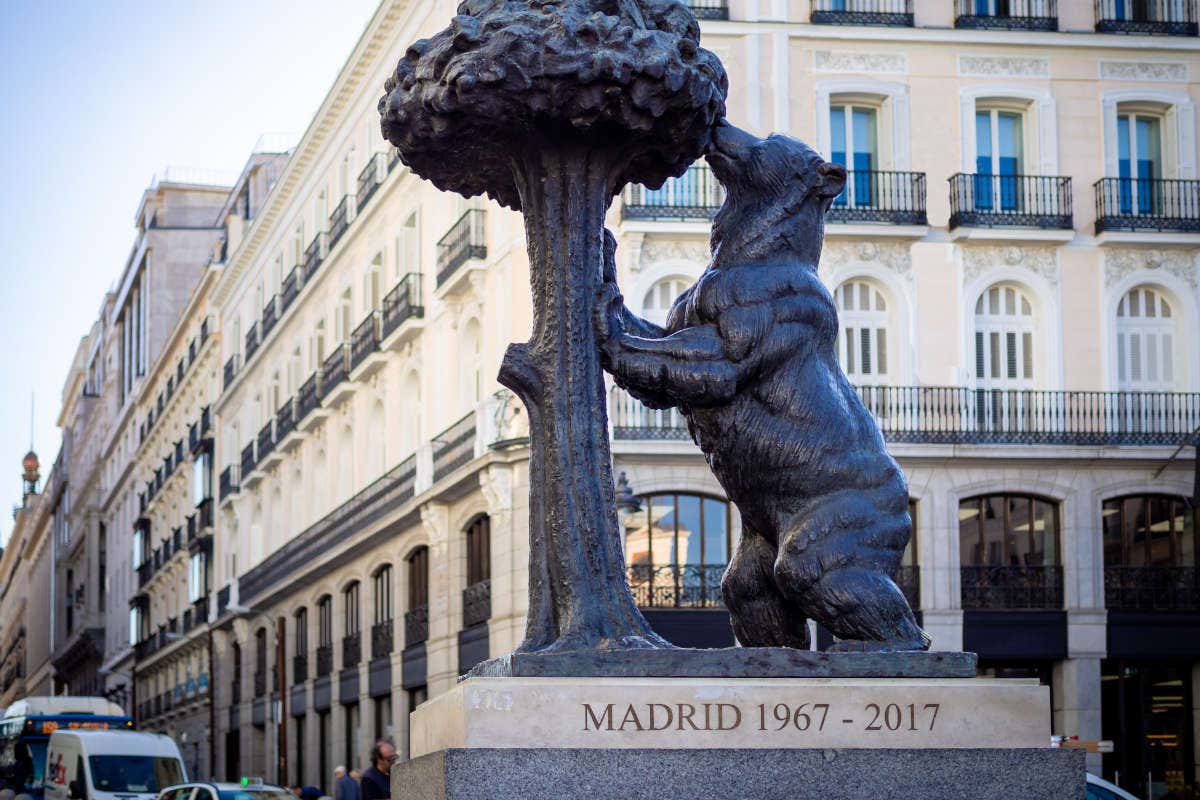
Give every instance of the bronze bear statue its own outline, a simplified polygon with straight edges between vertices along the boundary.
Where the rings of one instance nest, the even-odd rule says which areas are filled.
[[[603,365],[621,387],[652,408],[678,407],[688,420],[689,430],[742,519],[742,536],[721,583],[736,638],[742,646],[809,647],[809,617],[821,623],[839,639],[833,649],[886,651],[925,650],[930,645],[894,579],[911,532],[906,480],[886,449],[879,429],[839,366],[834,350],[839,321],[833,298],[817,276],[826,212],[845,184],[845,169],[826,162],[802,142],[777,134],[763,140],[724,122],[716,126],[706,160],[728,193],[711,229],[711,261],[694,286],[677,298],[662,329],[626,310],[616,282],[613,237],[606,231],[605,280],[595,308]]]

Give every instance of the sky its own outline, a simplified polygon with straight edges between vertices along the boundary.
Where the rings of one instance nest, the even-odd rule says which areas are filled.
[[[237,174],[262,133],[303,133],[375,10],[379,0],[251,0],[63,1],[8,0],[0,5],[0,249],[0,474],[0,543],[6,541],[12,526],[11,506],[20,500],[20,461],[30,445],[30,396],[34,398],[33,444],[41,459],[43,480],[56,456],[60,437],[56,424],[63,385],[78,343],[97,317],[104,292],[115,284],[135,239],[134,214],[144,188],[167,166],[208,168]]]

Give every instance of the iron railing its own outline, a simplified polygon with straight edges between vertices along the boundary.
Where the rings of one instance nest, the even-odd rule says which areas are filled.
[[[813,24],[838,24],[861,25],[899,26],[913,27],[914,23],[913,0],[814,0],[810,20]]]
[[[258,347],[260,343],[258,323],[256,322],[251,324],[244,337],[244,345],[245,359],[248,364]]]
[[[686,0],[686,5],[696,18],[702,20],[729,20],[729,9],[727,0]]]
[[[424,314],[421,291],[421,275],[417,273],[409,273],[402,277],[395,287],[383,298],[382,309],[382,338],[386,338],[409,318],[421,318]]]
[[[1009,226],[1048,229],[1071,229],[1073,225],[1071,181],[1069,177],[1049,176],[972,174],[958,173],[949,178],[951,212],[949,223],[951,229],[962,226],[995,227]]]
[[[362,651],[362,641],[361,632],[355,632],[343,636],[342,643],[342,665],[343,669],[356,666],[361,663]]]
[[[197,523],[197,535],[213,526],[213,504],[211,498],[205,498],[197,507],[196,515]]]
[[[348,378],[350,367],[350,345],[342,344],[335,347],[330,355],[323,364],[321,370],[321,378],[317,395],[318,399],[322,400],[327,396],[342,382]]]
[[[1095,20],[1095,30],[1100,33],[1146,34],[1192,36],[1197,36],[1200,31],[1197,18],[1196,6],[1193,0],[1094,0]]]
[[[300,387],[297,394],[296,422],[301,421],[320,405],[320,390],[322,369],[318,368]]]
[[[277,411],[275,417],[275,438],[277,442],[281,440],[294,430],[297,421],[296,412],[296,402],[294,398],[289,398],[283,402]]]
[[[725,191],[707,164],[698,163],[690,166],[682,176],[667,179],[660,189],[650,189],[639,184],[632,184],[626,187],[623,197],[622,218],[637,220],[672,219],[711,219],[725,200]]]
[[[405,613],[405,647],[411,647],[424,642],[428,640],[429,632],[429,605],[420,605]]]
[[[873,414],[886,440],[893,442],[959,444],[1039,444],[1097,446],[1140,445],[1174,446],[1186,441],[1200,423],[1200,393],[1009,390],[972,389],[957,387],[916,387],[866,386],[856,389],[869,411]]]
[[[875,222],[894,224],[921,225],[927,224],[926,203],[926,173],[916,172],[869,171],[847,172],[845,189],[834,201],[826,216],[827,221],[836,223]]]
[[[329,248],[332,249],[347,230],[351,220],[351,209],[354,204],[354,197],[350,195],[345,195],[334,209],[329,219]]]
[[[474,457],[475,415],[472,411],[432,439],[433,478],[435,482],[468,462]]]
[[[903,565],[898,568],[894,581],[901,590],[912,609],[917,610],[920,606],[920,571],[918,565]]]
[[[691,440],[686,419],[677,408],[658,410],[649,408],[620,388],[615,386],[609,390],[609,418],[613,438],[619,440]]]
[[[221,500],[239,491],[239,487],[234,465],[228,465],[221,471],[219,479],[219,496]]]
[[[351,337],[351,351],[350,367],[353,371],[368,357],[379,350],[381,326],[381,311],[372,311],[367,316],[354,330]]]
[[[1194,567],[1132,566],[1106,566],[1104,571],[1106,607],[1111,610],[1162,611],[1200,611],[1200,569]]]
[[[257,697],[261,697],[265,695],[267,687],[267,673],[264,671],[255,671],[253,675],[253,683],[255,695]]]
[[[368,160],[364,168],[360,173],[357,179],[357,211],[361,212],[371,199],[386,175],[385,155],[381,153],[375,153]]]
[[[264,341],[275,325],[278,319],[277,307],[277,297],[273,294],[262,309],[261,324],[261,336]]]
[[[308,661],[307,654],[297,654],[293,656],[293,683],[298,684],[302,684],[307,680],[308,674]]]
[[[1134,178],[1102,178],[1094,184],[1096,211],[1095,233],[1117,230],[1137,231],[1141,230],[1200,233],[1200,180],[1158,180]]]
[[[960,570],[962,608],[973,610],[1014,610],[1061,609],[1063,605],[1063,571],[1061,566],[961,566]]]
[[[958,0],[955,24],[956,28],[975,29],[1057,31],[1057,0]]]
[[[327,254],[328,248],[327,244],[328,234],[323,231],[316,234],[304,253],[303,260],[303,279],[305,284],[311,280],[316,271],[320,266]]]
[[[231,704],[239,704],[242,700],[242,686],[240,677],[235,677],[231,682],[231,692],[230,694]]]
[[[725,606],[720,583],[726,568],[726,564],[690,564],[655,566],[647,564],[632,564],[627,569],[627,576],[636,605],[645,608],[717,608]]]
[[[217,600],[217,612],[218,616],[223,615],[228,608],[230,603],[232,591],[232,587],[227,584],[218,591]]]
[[[455,271],[469,260],[486,258],[487,254],[485,229],[486,213],[483,209],[470,209],[463,214],[437,243],[437,286],[443,285]]]
[[[468,628],[485,622],[491,617],[491,580],[483,580],[466,587],[462,592],[463,614],[463,627]]]
[[[254,442],[252,441],[244,447],[241,453],[241,469],[240,474],[244,480],[253,470],[255,465],[254,450]]]
[[[203,596],[192,603],[193,620],[195,625],[200,625],[207,622],[209,613],[209,600],[208,596]]]
[[[371,631],[371,658],[375,659],[390,655],[393,651],[393,642],[394,620],[389,619],[373,624]]]
[[[256,464],[260,463],[274,450],[275,439],[273,433],[273,420],[269,420],[257,434],[257,457]]]
[[[234,353],[225,363],[223,369],[223,387],[227,390],[233,381],[237,373],[238,365],[238,355]]]
[[[300,265],[295,265],[284,278],[280,293],[281,316],[293,303],[296,299],[303,285],[303,267]]]
[[[319,646],[316,650],[316,678],[328,676],[332,671],[333,657],[333,648],[331,644]]]

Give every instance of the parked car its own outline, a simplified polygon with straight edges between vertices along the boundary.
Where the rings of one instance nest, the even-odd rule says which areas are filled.
[[[1138,800],[1138,798],[1113,784],[1089,773],[1087,775],[1086,800]]]
[[[238,783],[198,782],[184,783],[167,787],[159,796],[158,800],[295,800],[295,796],[285,788],[263,783],[261,779],[250,778]]]
[[[163,788],[186,781],[186,772],[178,746],[169,736],[152,733],[116,730],[56,730],[51,734],[47,749],[45,772],[45,800],[154,800]]]

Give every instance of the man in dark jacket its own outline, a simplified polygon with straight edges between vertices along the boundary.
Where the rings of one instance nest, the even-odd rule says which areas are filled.
[[[361,790],[362,800],[390,800],[391,796],[390,787],[390,768],[396,756],[395,747],[385,739],[376,742],[370,753],[372,765],[362,772]]]

